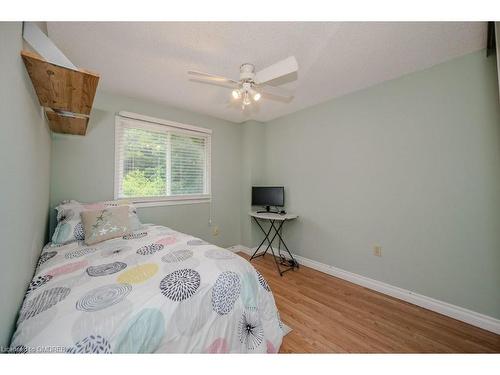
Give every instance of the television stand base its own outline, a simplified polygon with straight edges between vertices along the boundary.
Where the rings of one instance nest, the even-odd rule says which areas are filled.
[[[275,211],[271,210],[271,206],[265,206],[265,210],[259,211],[256,212],[259,213],[279,213],[279,211]]]

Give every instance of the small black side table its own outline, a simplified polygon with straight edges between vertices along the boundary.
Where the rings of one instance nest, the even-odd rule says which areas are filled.
[[[258,257],[265,255],[270,248],[280,276],[284,273],[295,268],[299,268],[298,262],[296,261],[286,245],[282,236],[282,229],[286,221],[297,219],[299,215],[289,214],[282,214],[266,212],[261,213],[255,212],[250,212],[249,214],[254,220],[264,234],[265,237],[255,251],[250,260],[250,261]],[[277,259],[272,244],[276,237],[279,237],[278,247],[279,245],[278,255],[280,259],[279,263]],[[270,225],[268,232],[265,230],[258,219],[262,220],[269,221]],[[290,257],[289,261],[281,255],[281,243]],[[266,241],[267,240],[268,244],[264,252],[259,253],[259,251]],[[283,270],[281,269],[280,264],[287,267]]]

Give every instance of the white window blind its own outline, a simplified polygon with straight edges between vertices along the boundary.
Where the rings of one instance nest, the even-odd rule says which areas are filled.
[[[115,199],[123,198],[130,199],[136,203],[153,204],[178,203],[210,200],[210,170],[211,130],[125,112],[121,112],[116,116],[115,137]]]

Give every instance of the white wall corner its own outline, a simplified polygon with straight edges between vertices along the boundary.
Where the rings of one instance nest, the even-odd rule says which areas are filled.
[[[68,68],[68,69],[77,70],[76,66],[69,60],[47,36],[46,31],[41,29],[40,26],[46,29],[46,24],[41,24],[38,22],[23,22],[23,38],[33,49],[36,52],[47,61],[53,64]]]

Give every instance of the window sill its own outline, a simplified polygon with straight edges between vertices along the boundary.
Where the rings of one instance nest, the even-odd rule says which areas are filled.
[[[169,200],[147,201],[136,201],[132,200],[132,202],[137,208],[150,207],[164,206],[179,205],[197,204],[204,203],[211,203],[211,198],[197,198],[195,199],[175,199]]]

